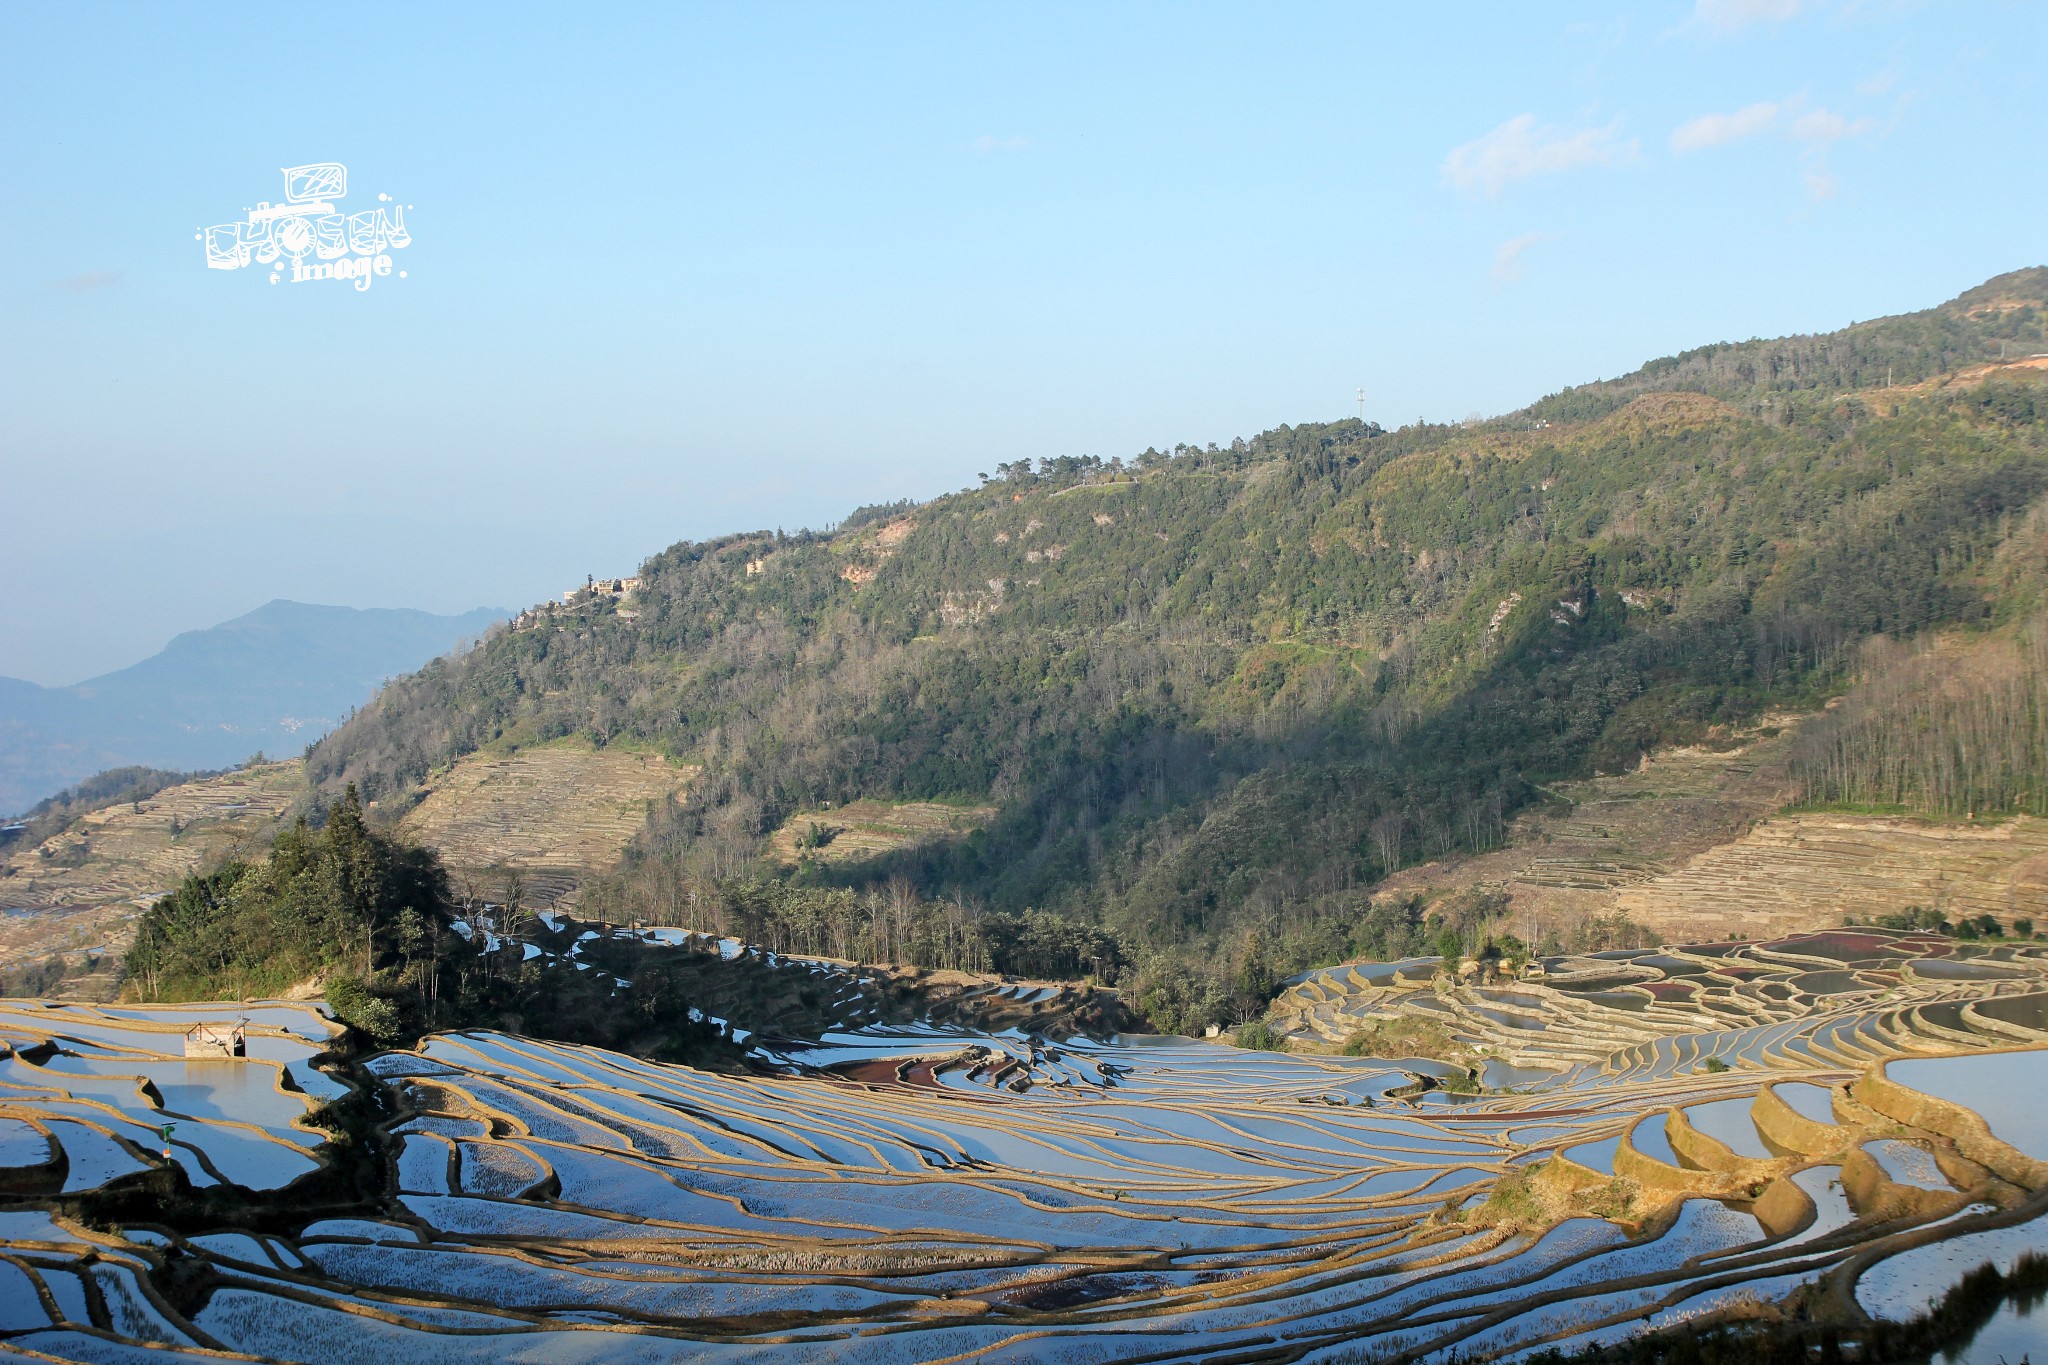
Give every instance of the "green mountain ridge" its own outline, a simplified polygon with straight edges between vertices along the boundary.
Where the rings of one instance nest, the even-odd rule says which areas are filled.
[[[2048,349],[2048,336],[2038,302],[2048,291],[2048,267],[2034,267],[1998,276],[1933,309],[1856,323],[1835,332],[1704,346],[1652,361],[1626,376],[1568,388],[1525,409],[1528,417],[1581,420],[1610,411],[1633,396],[1647,392],[1692,391],[1752,402],[1761,413],[1764,398],[1817,390],[1850,391],[1912,385],[1971,366],[2013,360]]]
[[[979,487],[917,505],[862,510],[832,533],[756,533],[678,545],[649,560],[633,598],[592,595],[533,616],[394,684],[311,751],[309,774],[328,800],[352,782],[389,812],[436,769],[473,750],[574,736],[653,745],[705,767],[685,806],[657,816],[619,874],[585,902],[623,917],[673,914],[678,891],[750,924],[795,924],[815,897],[892,881],[1007,917],[1004,932],[1042,945],[1021,970],[1086,969],[1105,949],[1154,1020],[1182,1028],[1255,1006],[1281,974],[1354,951],[1401,952],[1500,908],[1478,905],[1386,920],[1366,892],[1400,865],[1494,845],[1547,780],[1624,767],[1656,745],[1698,741],[1774,707],[1814,708],[1853,680],[1864,639],[2011,623],[2023,609],[2010,562],[2039,540],[2014,539],[2048,485],[2041,369],[2013,365],[1946,387],[1925,380],[2048,348],[2048,269],[2006,274],[1937,308],[1817,336],[1699,348],[1485,423],[1383,430],[1354,421],[1280,428],[1249,440],[1108,462],[1072,457],[1003,466]],[[805,810],[861,798],[993,801],[1001,814],[968,839],[762,882],[765,836]]]

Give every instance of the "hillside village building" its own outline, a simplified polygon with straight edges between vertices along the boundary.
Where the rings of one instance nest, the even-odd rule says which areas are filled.
[[[620,578],[588,579],[584,588],[567,590],[561,595],[564,602],[573,601],[579,594],[588,593],[620,597],[640,591],[643,585],[643,579],[637,576]]]

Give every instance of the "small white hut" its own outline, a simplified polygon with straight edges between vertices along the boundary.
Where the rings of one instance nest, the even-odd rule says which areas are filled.
[[[229,1023],[199,1022],[187,1030],[184,1039],[184,1056],[188,1059],[237,1059],[246,1057],[245,1029],[241,1022]]]

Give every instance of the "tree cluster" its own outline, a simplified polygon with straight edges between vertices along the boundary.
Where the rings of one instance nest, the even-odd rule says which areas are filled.
[[[1974,641],[1936,640],[1902,643],[1881,637],[1870,642],[1863,678],[1839,706],[1804,732],[1793,768],[1805,803],[1816,805],[1848,805],[1956,817],[2021,813],[2048,816],[2048,612],[2015,629]]]
[[[192,874],[144,913],[126,966],[143,1000],[246,998],[275,995],[312,976],[379,981],[432,1001],[440,960],[451,950],[449,885],[434,853],[368,828],[357,793],[351,787],[317,827],[305,817],[276,835],[269,858],[256,862],[231,861],[208,872]]]

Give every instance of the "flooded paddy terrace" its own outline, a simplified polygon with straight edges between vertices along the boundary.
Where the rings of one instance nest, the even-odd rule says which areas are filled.
[[[1179,1038],[1066,1039],[911,1025],[849,1029],[810,1043],[757,1043],[758,1075],[719,1074],[494,1032],[448,1033],[366,1059],[351,1074],[376,1092],[384,1187],[350,1215],[237,1226],[81,1221],[80,1188],[162,1178],[233,1183],[288,1207],[297,1181],[335,1155],[306,1121],[313,1086],[344,1087],[312,1064],[335,1027],[309,1005],[251,1007],[251,1062],[186,1062],[175,1051],[188,1011],[14,1007],[0,1011],[0,1184],[0,1344],[58,1359],[108,1360],[219,1353],[307,1361],[1092,1361],[1184,1359],[1503,1359],[1732,1314],[1764,1314],[1797,1290],[1848,1324],[1913,1316],[1982,1260],[2007,1265],[2048,1238],[2048,1137],[2030,1100],[2048,1085],[2048,1033],[2026,1037],[2045,975],[2038,955],[2008,948],[1995,975],[1920,974],[1899,953],[1840,959],[1784,942],[1661,962],[1603,959],[1586,972],[1687,980],[1755,1006],[1741,1021],[1657,1000],[1613,1013],[1614,1047],[1598,1053],[1576,1022],[1587,1006],[1553,980],[1474,996],[1471,1005],[1550,1026],[1502,1025],[1445,991],[1454,1018],[1560,1046],[1499,1057],[1502,1089],[1465,1097],[1424,1085],[1459,1073],[1441,1063],[1253,1052]],[[1430,990],[1413,964],[1351,976],[1358,991]],[[1845,972],[1859,989],[1815,991],[1790,978]],[[1789,997],[1735,992],[1784,978]],[[177,1114],[171,1158],[152,1132]]]

